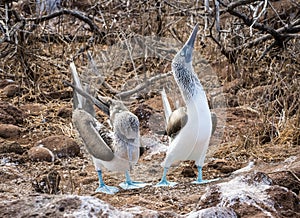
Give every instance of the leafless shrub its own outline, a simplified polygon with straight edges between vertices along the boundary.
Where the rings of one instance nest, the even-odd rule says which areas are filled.
[[[259,122],[240,134],[237,144],[246,145],[247,149],[266,145],[299,144],[299,121],[300,53],[299,40],[300,24],[299,3],[294,0],[275,1],[271,0],[242,0],[234,1],[230,0],[200,1],[193,2],[187,1],[124,1],[68,0],[62,1],[59,10],[37,13],[35,0],[13,1],[4,0],[0,4],[0,79],[8,78],[15,80],[21,87],[22,97],[14,102],[30,101],[47,102],[59,91],[65,88],[61,81],[69,77],[69,61],[74,60],[80,72],[89,63],[85,51],[89,50],[96,55],[99,49],[104,49],[134,35],[168,37],[180,42],[185,41],[193,25],[198,22],[200,26],[200,39],[197,46],[219,76],[220,83],[225,85],[229,82],[240,81],[227,90],[225,94],[236,96],[238,100],[234,106],[246,106],[259,112],[259,117],[254,119]],[[118,70],[130,72],[124,78],[110,77],[107,82],[116,88],[113,83],[115,78],[123,82],[133,75],[132,71],[138,69],[138,73],[151,72],[156,68],[167,72],[171,67],[162,59],[152,59],[147,62],[139,59],[134,63],[128,63]],[[105,94],[110,95],[114,94],[104,90]]]

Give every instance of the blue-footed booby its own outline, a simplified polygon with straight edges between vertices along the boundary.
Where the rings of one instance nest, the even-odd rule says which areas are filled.
[[[74,91],[73,101],[74,107],[72,118],[73,123],[84,143],[87,150],[91,156],[98,174],[99,180],[99,186],[95,191],[109,194],[113,194],[119,191],[117,187],[105,185],[102,176],[102,171],[103,167],[110,171],[119,172],[125,172],[126,181],[119,184],[123,189],[132,189],[145,187],[148,183],[136,182],[131,180],[129,173],[133,165],[137,163],[142,149],[140,143],[139,120],[134,114],[130,112],[122,102],[106,97],[99,97],[99,100],[91,95],[91,89],[87,87],[83,88],[73,62],[71,65],[73,81],[73,84],[65,82],[72,87]],[[96,120],[95,115],[94,104],[109,116],[113,132],[110,130]]]
[[[164,90],[162,94],[163,103],[167,125],[166,126],[166,133],[170,136],[169,145],[164,162],[162,164],[163,169],[164,167],[163,175],[160,182],[155,186],[174,186],[178,183],[167,181],[166,176],[168,170],[173,162],[183,160],[194,160],[198,170],[198,179],[192,183],[200,184],[209,182],[213,180],[202,180],[202,168],[212,132],[212,122],[210,110],[205,92],[197,76],[194,71],[192,64],[192,55],[195,41],[198,29],[198,24],[194,28],[192,33],[187,41],[180,51],[175,56],[172,61],[172,69],[173,75],[183,97],[186,107],[181,107],[172,112]]]

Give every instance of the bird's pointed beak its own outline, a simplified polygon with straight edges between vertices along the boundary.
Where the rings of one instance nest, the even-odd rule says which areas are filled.
[[[194,46],[197,34],[198,28],[198,24],[196,24],[189,38],[185,44],[182,49],[183,55],[184,53],[185,62],[188,63],[192,61],[192,58]]]
[[[198,29],[198,24],[196,24],[189,38],[186,43],[186,45],[191,46],[189,47],[194,48],[195,40],[197,35]]]

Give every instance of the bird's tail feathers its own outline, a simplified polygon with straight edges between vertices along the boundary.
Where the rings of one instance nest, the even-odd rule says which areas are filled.
[[[166,126],[167,125],[169,118],[172,112],[172,110],[169,102],[164,88],[163,89],[161,92],[162,100],[164,109],[164,113],[166,122]]]
[[[83,109],[84,110],[94,116],[95,116],[94,104],[105,113],[109,115],[109,109],[107,105],[95,98],[93,94],[92,95],[92,90],[88,84],[85,84],[83,87],[82,85],[76,69],[75,65],[72,61],[70,65],[70,66],[73,79],[73,84],[70,83],[65,81],[66,84],[72,87],[74,91],[73,98],[73,103],[74,109],[79,108]]]
[[[71,72],[73,80],[73,84],[75,84],[71,87],[79,87],[77,88],[82,89],[82,87],[74,62],[71,62],[70,65]],[[84,100],[83,96],[81,96],[74,88],[73,95],[73,105],[74,109],[79,108],[83,108]],[[67,85],[71,85],[67,82],[66,83]]]

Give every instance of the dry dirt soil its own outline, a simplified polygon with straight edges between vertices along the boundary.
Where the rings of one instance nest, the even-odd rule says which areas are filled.
[[[0,150],[1,164],[1,172],[0,196],[2,203],[32,196],[57,195],[82,195],[93,196],[102,200],[117,208],[127,208],[139,206],[157,211],[167,211],[182,215],[186,214],[194,210],[207,207],[199,205],[200,199],[207,191],[207,185],[194,185],[190,183],[196,176],[196,169],[193,162],[186,161],[177,164],[168,172],[168,178],[179,183],[175,188],[156,188],[150,185],[143,189],[129,190],[122,190],[113,196],[94,192],[98,185],[97,176],[90,158],[76,134],[71,124],[72,108],[72,91],[66,87],[59,90],[51,91],[52,85],[45,81],[41,82],[47,87],[47,101],[44,96],[31,100],[30,93],[18,94],[19,87],[17,83],[9,83],[4,79],[1,83],[1,122],[2,134]],[[261,172],[273,179],[272,183],[286,187],[295,195],[294,208],[285,209],[294,216],[299,215],[299,176],[300,172],[299,163],[299,146],[291,144],[282,146],[275,143],[267,146],[259,145],[255,148],[242,144],[238,140],[238,135],[253,126],[258,120],[258,114],[245,107],[226,107],[226,121],[222,140],[212,155],[207,159],[203,172],[205,179],[220,178],[220,182],[228,181],[234,171],[246,166],[252,161],[254,165],[250,172]],[[164,158],[164,154],[167,143],[166,136],[154,133],[149,130],[148,120],[152,113],[162,113],[161,99],[158,92],[150,96],[144,96],[130,104],[130,109],[139,116],[141,124],[141,132],[148,150],[142,157],[132,173],[134,179],[154,184],[158,182],[162,173],[160,165]],[[124,175],[104,171],[104,179],[107,184],[116,186],[124,180]],[[245,215],[245,217],[267,217],[258,210],[254,210]],[[33,150],[41,144],[56,153],[54,160],[49,154],[47,149]],[[18,87],[11,96],[6,93],[9,85]],[[1,205],[7,217],[13,212]],[[248,208],[234,208],[241,214]],[[278,196],[280,202],[285,201],[290,202],[291,198],[282,199]],[[104,115],[98,111],[98,118],[103,120]],[[283,162],[292,157],[292,161]],[[21,98],[21,104],[17,103]]]
[[[214,183],[202,185],[190,184],[197,177],[197,170],[193,162],[187,161],[175,163],[168,173],[169,180],[179,182],[174,188],[157,188],[152,186],[161,179],[162,171],[160,164],[163,160],[168,143],[167,137],[162,134],[164,129],[163,112],[160,94],[161,89],[153,88],[138,93],[127,99],[129,109],[139,117],[143,142],[148,149],[131,172],[133,179],[153,184],[142,189],[122,190],[113,196],[95,192],[99,182],[93,164],[82,143],[78,137],[72,123],[72,89],[63,84],[63,80],[72,81],[69,66],[70,57],[75,57],[75,63],[80,75],[84,74],[88,65],[86,52],[76,54],[81,48],[87,48],[85,43],[77,42],[67,43],[67,37],[63,39],[53,34],[48,34],[55,39],[44,44],[43,39],[37,43],[34,35],[20,51],[11,46],[11,54],[1,59],[0,99],[0,217],[84,217],[77,210],[89,210],[85,217],[110,216],[108,212],[99,212],[93,203],[83,206],[78,203],[78,199],[84,199],[88,202],[99,199],[111,205],[105,209],[114,208],[118,211],[127,211],[137,217],[142,216],[162,217],[187,216],[192,211],[196,212],[208,208],[219,207],[213,215],[201,217],[300,217],[299,191],[300,187],[300,168],[299,89],[300,85],[299,68],[299,56],[293,56],[298,62],[276,56],[267,58],[258,63],[252,63],[250,59],[245,58],[234,66],[227,62],[214,45],[200,46],[200,40],[196,47],[208,61],[199,63],[209,65],[216,74],[219,85],[216,92],[208,92],[209,103],[218,117],[218,127],[211,141],[210,150],[203,169],[204,179],[221,178]],[[149,77],[154,76],[153,72],[167,73],[170,69],[170,62],[153,58],[149,62],[137,61],[135,66],[130,62],[106,75],[105,80],[112,88],[119,90],[135,76],[146,72]],[[109,185],[118,186],[124,179],[124,175],[111,172],[103,171],[104,181]],[[107,86],[97,86],[101,95],[113,97],[115,91]],[[108,49],[105,44],[96,44],[90,47],[94,56],[102,49]],[[77,28],[86,32],[85,25],[79,25],[73,18],[69,20]],[[102,122],[108,119],[103,113],[97,110],[97,118]],[[135,87],[141,80],[137,80],[126,88]],[[179,93],[175,90],[168,90],[169,95]],[[129,19],[124,19],[124,27],[128,26]],[[127,209],[139,207],[134,213]],[[244,53],[244,58],[256,52]],[[188,31],[181,31],[186,33],[182,38],[187,38]],[[0,48],[6,50],[5,45],[1,43]],[[206,85],[206,81],[201,77],[201,82]],[[224,207],[230,211],[222,213]],[[166,81],[174,80],[171,75]],[[243,172],[235,172],[243,167]],[[138,24],[131,27],[139,29]],[[121,38],[110,37],[116,41]],[[154,210],[153,214],[146,210]],[[69,32],[68,27],[63,30]]]

